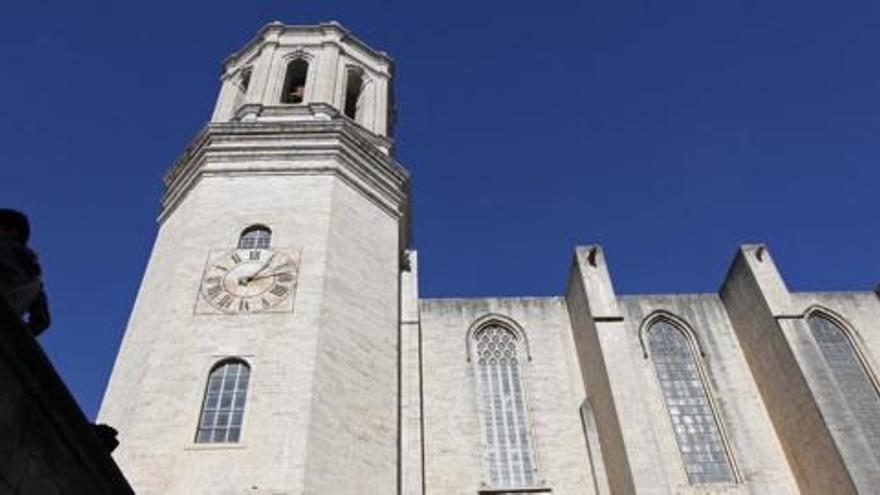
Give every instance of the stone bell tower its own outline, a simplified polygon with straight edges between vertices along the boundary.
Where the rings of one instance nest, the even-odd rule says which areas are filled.
[[[200,131],[168,173],[156,241],[125,333],[99,417],[120,430],[119,465],[139,494],[302,494],[388,494],[397,492],[398,438],[398,347],[401,266],[408,240],[408,173],[392,158],[392,60],[383,52],[370,48],[337,23],[295,27],[272,23],[224,63],[219,97],[211,121]]]

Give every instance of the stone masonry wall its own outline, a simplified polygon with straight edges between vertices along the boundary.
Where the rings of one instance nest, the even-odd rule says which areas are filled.
[[[558,494],[588,494],[594,492],[594,483],[590,474],[585,440],[578,409],[584,400],[565,302],[562,298],[500,298],[496,299],[422,299],[421,304],[424,416],[425,479],[427,495],[476,494],[479,489],[488,487],[486,467],[483,456],[474,364],[467,359],[466,339],[468,330],[478,319],[493,315],[509,318],[523,328],[531,354],[531,361],[521,363],[537,463],[539,484]]]

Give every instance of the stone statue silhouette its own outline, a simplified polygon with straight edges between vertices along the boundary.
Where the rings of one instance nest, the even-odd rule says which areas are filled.
[[[50,324],[47,298],[42,284],[42,271],[35,254],[27,245],[30,235],[30,227],[27,217],[19,211],[8,209],[0,209],[0,295],[11,309],[19,316],[26,319],[26,326],[32,335],[36,336],[43,332]]]

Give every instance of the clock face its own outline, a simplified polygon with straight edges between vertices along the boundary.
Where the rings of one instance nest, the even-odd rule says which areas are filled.
[[[200,290],[203,301],[209,305],[208,312],[241,313],[287,310],[295,288],[298,263],[292,254],[281,250],[269,249],[236,249],[229,251],[222,251],[209,257]]]

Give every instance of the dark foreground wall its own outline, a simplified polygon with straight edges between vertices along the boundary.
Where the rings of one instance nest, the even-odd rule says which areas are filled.
[[[111,494],[127,494],[134,493],[114,462],[93,432],[91,426],[38,344],[26,331],[17,317],[0,300],[0,494],[44,495]]]

